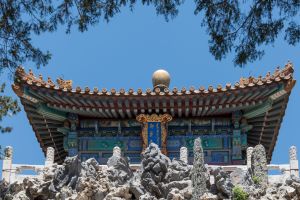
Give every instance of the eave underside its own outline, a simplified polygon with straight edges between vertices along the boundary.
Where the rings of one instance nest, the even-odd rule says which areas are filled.
[[[58,128],[63,127],[63,123],[64,122],[51,119],[47,119],[42,115],[37,112],[37,105],[32,103],[29,101],[25,99],[21,99],[21,103],[23,104],[26,114],[27,112],[27,117],[39,143],[45,155],[46,153],[47,147],[53,147],[55,150],[55,162],[60,163],[62,163],[67,155],[67,152],[64,150],[63,145],[63,134],[57,131]]]
[[[39,143],[45,153],[48,146],[55,147],[55,161],[61,163],[68,154],[63,147],[63,139],[64,135],[57,130],[63,128],[68,113],[72,113],[77,114],[81,117],[86,117],[104,119],[135,119],[138,114],[158,114],[167,113],[172,115],[174,119],[179,118],[187,118],[192,117],[199,118],[225,115],[229,116],[236,111],[241,111],[251,128],[248,132],[248,146],[254,146],[261,143],[265,146],[269,162],[271,161],[272,155],[277,139],[280,127],[287,105],[290,93],[296,81],[293,78],[294,69],[292,63],[287,63],[283,69],[276,69],[273,74],[269,73],[264,77],[256,77],[242,78],[235,85],[227,84],[224,88],[220,85],[214,89],[211,85],[206,90],[203,86],[198,89],[191,87],[188,91],[185,87],[180,90],[176,88],[172,90],[148,89],[144,92],[140,89],[135,92],[132,88],[127,92],[121,88],[119,92],[114,89],[107,91],[104,87],[100,92],[96,87],[92,90],[87,87],[84,90],[79,87],[72,88],[72,81],[58,80],[56,85],[49,77],[46,82],[42,76],[36,77],[31,70],[27,74],[23,68],[16,69],[15,82],[13,89],[20,98]]]
[[[260,91],[258,95],[256,91],[251,91],[255,97],[248,95],[241,97],[237,95],[226,95],[225,100],[220,96],[217,96],[217,100],[211,96],[205,97],[201,97],[187,98],[182,96],[172,99],[168,97],[169,101],[164,103],[162,98],[143,99],[144,103],[143,112],[150,114],[155,113],[159,114],[164,113],[168,113],[172,114],[174,118],[189,117],[196,117],[215,116],[229,114],[237,110],[252,109],[265,103],[270,93],[270,87],[267,91]],[[38,102],[48,102],[47,106],[53,110],[78,113],[81,116],[87,116],[107,119],[134,118],[142,112],[141,103],[136,99],[132,100],[124,99],[120,106],[124,107],[122,110],[115,108],[119,104],[111,103],[106,98],[106,103],[101,102],[102,106],[106,105],[108,108],[100,107],[96,109],[87,109],[86,105],[95,106],[97,99],[93,99],[81,98],[80,103],[75,109],[65,102],[76,103],[71,97],[47,95],[45,92],[43,94],[32,92],[31,95],[35,98],[39,98]],[[266,112],[258,116],[252,117],[248,119],[248,124],[254,126],[248,133],[248,142],[249,146],[254,146],[260,143],[264,145],[266,150],[269,163],[272,157],[272,153],[276,143],[280,126],[288,100],[289,92],[282,97],[272,103],[272,107]],[[56,162],[61,163],[68,154],[63,147],[63,139],[64,135],[56,130],[63,127],[63,121],[49,118],[39,113],[38,110],[40,103],[35,103],[21,97],[21,101],[24,106],[28,118],[43,151],[46,152],[47,147],[51,146],[55,148],[56,152],[55,156]],[[210,105],[214,102],[224,103],[221,105]],[[236,101],[237,98],[246,101]],[[56,100],[55,104],[52,103]],[[119,110],[119,113],[115,112]]]

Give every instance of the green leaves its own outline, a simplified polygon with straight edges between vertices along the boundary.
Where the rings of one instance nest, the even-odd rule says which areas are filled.
[[[264,54],[264,50],[260,49],[262,45],[266,45],[274,43],[280,33],[285,29],[285,39],[289,44],[294,45],[300,41],[300,26],[296,19],[299,18],[300,0],[276,1],[272,0],[268,1],[241,1],[233,0],[227,1],[215,0],[211,1],[199,0],[195,0],[196,4],[195,15],[202,12],[205,14],[202,22],[202,26],[206,27],[207,31],[210,36],[209,45],[210,51],[218,61],[222,59],[233,50],[235,53],[234,64],[241,67],[248,63],[261,58]]]
[[[233,200],[247,200],[249,198],[249,194],[243,190],[243,188],[239,186],[236,186],[234,187],[232,193],[233,191]]]
[[[243,66],[248,63],[259,59],[264,55],[264,51],[261,46],[274,43],[280,33],[284,31],[285,35],[284,39],[291,45],[296,45],[300,40],[300,29],[299,18],[300,0],[293,0],[279,1],[271,0],[265,1],[255,0],[249,1],[227,0],[195,0],[195,15],[203,14],[201,25],[205,27],[210,37],[209,42],[209,50],[216,60],[223,60],[229,53],[234,52],[235,56],[233,62],[238,66]],[[33,33],[38,35],[48,32],[52,32],[57,30],[58,26],[65,26],[67,34],[74,25],[82,32],[87,31],[89,27],[97,24],[103,19],[108,22],[126,6],[129,6],[132,10],[138,1],[134,0],[65,0],[61,1],[43,0],[0,0],[0,73],[7,69],[13,73],[18,66],[29,61],[35,63],[37,67],[45,66],[51,58],[50,52],[44,51],[33,45],[31,38]],[[184,0],[142,0],[140,4],[154,6],[158,15],[163,15],[167,21],[177,16],[179,7],[184,3]],[[9,97],[1,96],[0,119],[8,113],[15,113],[19,109],[16,102]],[[0,127],[0,131],[10,131],[9,128]]]
[[[291,45],[296,45],[300,40],[300,31],[299,16],[300,0],[274,1],[276,0],[262,1],[256,0],[248,1],[228,0],[214,0],[210,1],[204,0],[195,0],[195,15],[203,14],[201,25],[206,28],[210,37],[209,42],[209,50],[217,60],[221,60],[226,57],[228,53],[234,52],[235,56],[234,61],[235,65],[241,66],[260,58],[264,55],[264,51],[261,46],[274,43],[280,33],[284,31],[285,35],[284,39]],[[117,14],[122,11],[123,7],[129,6],[132,10],[137,3],[137,0],[65,0],[58,2],[38,0],[31,1],[29,0],[0,0],[0,72],[4,69],[9,69],[12,71],[19,65],[31,60],[39,67],[47,64],[52,55],[48,52],[44,52],[31,43],[31,38],[32,34],[40,34],[55,31],[60,25],[65,26],[67,34],[71,29],[75,25],[81,32],[87,31],[89,27],[96,25],[103,19],[108,22]],[[184,2],[184,0],[142,0],[141,5],[154,5],[157,15],[163,15],[167,21],[171,18],[175,18],[178,14],[178,9]]]
[[[4,117],[8,115],[14,115],[18,112],[20,111],[20,107],[18,105],[16,100],[14,100],[10,97],[3,94],[1,93],[4,93],[5,85],[6,84],[2,84],[0,87],[0,123]],[[4,133],[7,132],[11,132],[12,128],[10,127],[2,127],[0,124],[0,132]]]

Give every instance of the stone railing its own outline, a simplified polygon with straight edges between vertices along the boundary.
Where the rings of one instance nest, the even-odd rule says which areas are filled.
[[[3,161],[2,178],[3,179],[10,183],[17,181],[22,181],[26,177],[34,176],[38,176],[42,172],[45,167],[51,167],[54,162],[54,150],[52,147],[48,147],[45,161],[45,165],[33,165],[13,164],[12,161],[13,150],[12,147],[5,147],[5,157]],[[283,175],[287,176],[293,175],[299,178],[299,168],[297,156],[297,151],[295,146],[291,146],[289,151],[289,155],[290,163],[288,164],[270,164],[267,166],[269,171],[276,170],[280,172],[280,175],[268,175],[271,183],[273,179],[277,179]],[[251,157],[253,149],[251,146],[247,150],[247,165],[228,165],[224,166],[216,165],[207,165],[210,171],[215,169],[221,167],[224,171],[231,172],[237,169],[241,169],[245,171],[251,168]],[[180,159],[186,163],[188,162],[188,152],[186,147],[181,147],[180,152]],[[118,156],[122,156],[120,147],[114,147],[113,151],[113,155]],[[35,175],[21,175],[23,170],[31,170],[37,173]],[[140,168],[140,164],[132,164],[130,165],[133,170],[137,170]],[[102,165],[103,169],[107,167],[106,165]]]
[[[23,181],[24,178],[29,177],[35,177],[41,174],[45,167],[50,167],[53,165],[54,161],[54,150],[52,147],[48,147],[47,150],[46,158],[45,163],[44,165],[38,165],[18,164],[13,164],[13,148],[9,146],[5,148],[5,156],[3,160],[2,175],[2,179],[10,183],[12,183],[16,181]],[[35,174],[29,175],[21,174],[26,170],[30,171]]]

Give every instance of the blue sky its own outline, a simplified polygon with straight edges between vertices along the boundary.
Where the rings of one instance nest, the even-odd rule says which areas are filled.
[[[263,47],[266,51],[266,55],[260,60],[249,64],[244,68],[233,67],[233,54],[229,54],[223,61],[215,61],[213,56],[208,51],[208,36],[201,26],[201,16],[193,15],[194,3],[186,3],[181,7],[178,17],[173,20],[166,22],[162,16],[156,16],[154,7],[140,6],[136,7],[133,13],[126,8],[108,23],[102,22],[94,27],[90,28],[88,32],[80,33],[75,29],[67,36],[63,28],[54,33],[44,35],[33,38],[33,42],[43,50],[49,50],[53,55],[49,65],[38,70],[31,63],[23,64],[27,71],[31,67],[36,74],[41,74],[45,77],[49,76],[53,78],[61,77],[73,80],[73,86],[107,88],[125,89],[152,88],[151,77],[153,72],[160,68],[166,69],[171,75],[171,88],[176,87],[180,88],[194,86],[198,88],[202,85],[206,87],[210,85],[217,86],[218,84],[235,83],[242,76],[253,76],[264,75],[269,71],[273,72],[277,66],[283,67],[289,60],[293,62],[295,69],[295,79],[299,79],[300,75],[299,69],[300,63],[300,46],[293,47],[286,44],[281,35],[273,46]],[[40,164],[44,163],[44,157],[31,127],[23,110],[16,116],[6,118],[3,123],[14,127],[12,133],[0,135],[0,144],[4,146],[11,145],[14,149],[14,163]],[[288,163],[288,150],[291,145],[295,145],[300,149],[299,115],[300,87],[297,83],[291,95],[272,159],[272,163]],[[2,74],[1,79],[7,80],[6,94],[13,94],[10,85],[12,81]]]

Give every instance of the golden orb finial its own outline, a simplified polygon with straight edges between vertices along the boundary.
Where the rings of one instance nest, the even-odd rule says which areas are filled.
[[[160,69],[158,70],[157,70],[153,73],[152,78],[153,87],[154,89],[158,87],[161,88],[169,88],[170,82],[170,75],[166,70]]]

